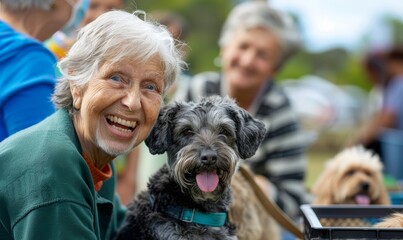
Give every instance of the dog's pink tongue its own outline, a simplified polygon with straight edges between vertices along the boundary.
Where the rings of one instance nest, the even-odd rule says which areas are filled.
[[[368,196],[366,195],[356,195],[355,198],[356,203],[360,205],[368,205],[370,204],[370,200]]]
[[[199,188],[204,192],[211,192],[215,190],[217,188],[219,180],[218,176],[216,172],[202,172],[196,175],[196,181]]]

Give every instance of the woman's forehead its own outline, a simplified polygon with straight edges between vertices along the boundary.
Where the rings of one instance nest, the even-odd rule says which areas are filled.
[[[163,73],[163,64],[161,60],[158,56],[155,56],[149,59],[143,60],[142,60],[132,57],[125,57],[118,61],[107,61],[99,67],[101,71],[107,71],[120,70],[130,72],[128,71],[142,72],[146,74],[159,75]]]

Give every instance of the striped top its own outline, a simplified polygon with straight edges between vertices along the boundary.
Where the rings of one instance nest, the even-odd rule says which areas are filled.
[[[252,115],[266,124],[267,129],[267,133],[261,145],[254,156],[247,161],[254,172],[266,177],[271,181],[272,185],[270,189],[270,193],[281,209],[287,213],[291,218],[296,219],[300,214],[299,205],[306,202],[306,190],[304,184],[305,167],[306,161],[304,154],[307,144],[300,129],[296,114],[292,109],[290,102],[283,89],[272,81],[268,81],[257,97],[249,110]],[[191,87],[187,92],[185,100],[196,101],[203,96],[219,95],[224,96],[226,95],[222,77],[219,73],[211,72],[206,72],[194,76],[191,82]]]

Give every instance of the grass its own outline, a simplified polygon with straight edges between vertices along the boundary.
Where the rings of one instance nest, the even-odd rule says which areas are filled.
[[[322,171],[324,167],[325,162],[336,154],[336,151],[332,151],[330,150],[326,151],[310,150],[307,154],[307,169],[305,181],[305,185],[308,190],[309,190],[318,177],[319,175]]]
[[[308,150],[306,154],[307,160],[307,169],[305,181],[305,185],[308,190],[310,189],[322,171],[324,167],[325,162],[333,157],[346,146],[347,140],[350,135],[351,137],[351,131],[343,130],[344,131],[338,130],[329,130],[322,132],[317,140]]]

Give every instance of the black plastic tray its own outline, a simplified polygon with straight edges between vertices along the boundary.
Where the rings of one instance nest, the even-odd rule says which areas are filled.
[[[385,217],[394,212],[403,212],[403,206],[398,205],[384,206],[372,205],[368,206],[346,205],[332,205],[328,206],[310,205],[302,205],[301,208],[304,224],[304,240],[319,240],[354,239],[372,239],[376,240],[385,239],[403,239],[403,228],[377,228],[370,226],[380,221]],[[349,222],[352,218],[369,224],[364,227],[360,226],[322,226],[321,221],[324,219],[332,219]]]

